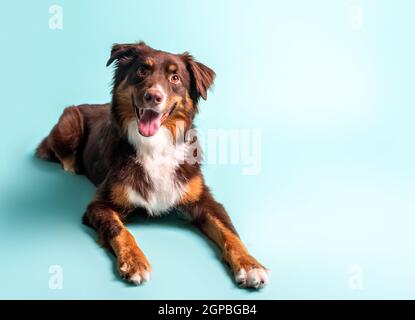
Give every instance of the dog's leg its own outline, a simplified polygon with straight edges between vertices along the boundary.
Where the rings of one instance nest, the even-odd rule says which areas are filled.
[[[221,250],[223,258],[229,265],[235,277],[236,282],[242,287],[261,288],[268,282],[268,271],[255,258],[251,256],[239,237],[230,219],[223,206],[214,200],[208,188],[204,186],[201,177],[198,182],[202,186],[198,186],[194,179],[189,182],[189,191],[183,198],[182,204],[181,208],[190,215],[193,220],[203,233],[216,243]]]
[[[84,126],[84,121],[83,116],[78,107],[69,107],[65,109],[58,122],[52,129],[50,134],[41,143],[37,149],[36,154],[41,158],[47,160],[53,160],[57,159],[61,163],[64,170],[75,173],[79,171],[79,167],[76,161],[78,148],[83,138]]]
[[[84,216],[84,223],[92,227],[97,231],[100,242],[105,246],[109,246],[113,251],[117,258],[117,264],[120,275],[127,280],[137,285],[145,282],[150,279],[151,267],[147,259],[136,243],[134,238],[121,221],[119,213],[113,209],[109,202],[98,199],[94,199],[89,205]]]

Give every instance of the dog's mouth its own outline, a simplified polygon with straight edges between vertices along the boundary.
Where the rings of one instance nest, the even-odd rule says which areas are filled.
[[[135,113],[138,126],[138,130],[141,135],[145,137],[150,137],[156,134],[164,121],[174,110],[176,106],[175,102],[167,111],[163,113],[159,113],[151,109],[143,108],[139,107],[133,102],[133,106],[135,110]]]

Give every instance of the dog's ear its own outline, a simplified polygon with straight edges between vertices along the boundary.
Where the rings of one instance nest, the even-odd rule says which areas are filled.
[[[196,93],[195,97],[196,101],[201,96],[205,101],[207,98],[207,93],[208,89],[212,86],[215,78],[215,72],[211,69],[205,65],[195,60],[189,53],[185,52],[182,56],[183,60],[184,59],[191,77],[191,84]]]
[[[119,62],[124,60],[128,60],[130,59],[142,49],[142,48],[147,47],[145,43],[143,42],[138,42],[140,43],[128,44],[115,44],[112,46],[111,55],[106,65],[107,67],[109,66],[115,61]]]

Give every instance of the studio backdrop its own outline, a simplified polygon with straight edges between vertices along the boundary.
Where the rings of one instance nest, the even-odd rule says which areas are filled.
[[[190,1],[26,0],[2,1],[0,12],[1,51],[0,186],[0,299],[308,299],[415,298],[415,164],[414,34],[414,1],[361,0],[271,1]],[[216,72],[215,83],[206,100],[200,102],[196,125],[204,152],[203,173],[214,195],[228,210],[240,235],[250,252],[269,269],[269,284],[261,290],[243,290],[234,283],[228,270],[220,261],[220,253],[193,225],[173,213],[159,218],[131,217],[128,226],[152,264],[154,271],[151,281],[142,286],[133,286],[119,279],[112,253],[98,248],[95,232],[82,224],[81,218],[96,189],[84,176],[67,173],[57,164],[40,161],[33,155],[37,145],[49,132],[66,106],[88,103],[108,103],[111,97],[113,67],[106,67],[113,43],[130,43],[144,41],[154,48],[175,53],[189,52]]]

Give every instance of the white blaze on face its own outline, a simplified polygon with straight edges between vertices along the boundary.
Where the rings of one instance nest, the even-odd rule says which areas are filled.
[[[167,102],[166,94],[163,88],[158,84],[149,89],[155,89],[160,92],[162,97],[162,101],[155,106],[153,101],[149,107],[144,100],[143,108],[140,108],[139,111],[138,130],[141,135],[146,137],[150,137],[156,134],[160,127],[163,115],[166,111],[167,107],[166,106],[166,100]]]
[[[165,92],[165,91],[161,85],[157,84],[154,87],[158,90],[159,90],[163,97],[162,102],[155,108],[154,109],[159,113],[163,113],[166,111],[167,107],[166,105],[167,101],[167,95]]]

